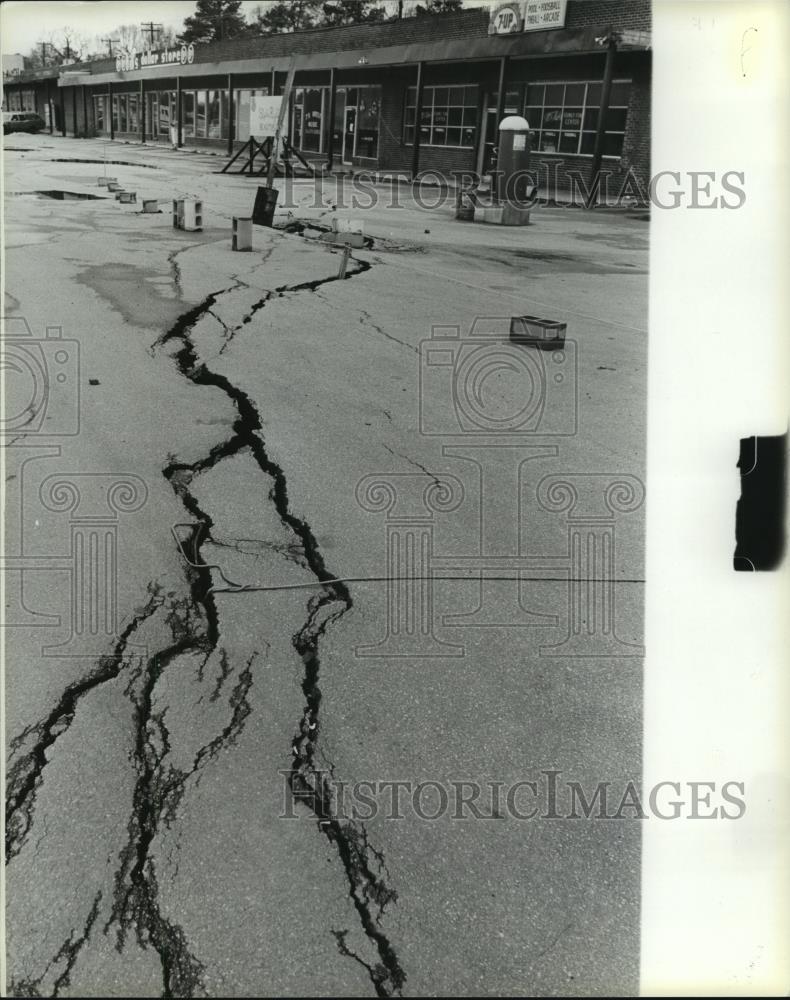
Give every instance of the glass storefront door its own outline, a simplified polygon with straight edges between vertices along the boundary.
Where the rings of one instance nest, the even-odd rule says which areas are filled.
[[[345,115],[342,152],[342,162],[345,164],[351,164],[354,153],[356,133],[357,107],[345,107]]]

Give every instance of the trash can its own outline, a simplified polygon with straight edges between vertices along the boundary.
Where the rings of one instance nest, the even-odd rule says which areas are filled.
[[[456,201],[456,208],[455,219],[462,221],[474,221],[475,201],[471,188],[458,190]]]
[[[278,195],[278,191],[274,188],[263,186],[258,186],[252,216],[253,224],[263,226],[273,227],[274,216]]]

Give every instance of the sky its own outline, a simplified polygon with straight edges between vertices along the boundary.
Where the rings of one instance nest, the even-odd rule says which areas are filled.
[[[6,0],[0,7],[0,26],[2,54],[20,53],[26,56],[39,42],[62,36],[63,28],[68,26],[79,36],[100,39],[121,25],[153,21],[180,32],[185,18],[195,12],[195,0],[96,0],[89,2],[82,0],[59,0],[55,2],[41,2],[37,0]],[[242,0],[241,8],[246,17],[261,4],[261,0]],[[474,6],[485,6],[493,0],[476,0]],[[104,47],[100,41],[96,48]]]
[[[120,25],[150,21],[161,23],[178,31],[182,30],[184,18],[194,13],[195,0],[97,0],[93,2],[77,2],[73,0],[59,0],[55,2],[34,2],[30,0],[6,0],[0,8],[0,27],[2,31],[2,52],[27,54],[39,42],[48,38],[51,32],[58,36],[66,25],[79,35],[91,38],[105,36]],[[242,0],[242,11],[247,15],[259,4],[259,0]]]

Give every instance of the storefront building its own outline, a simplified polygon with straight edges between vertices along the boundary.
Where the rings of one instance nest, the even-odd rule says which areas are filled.
[[[484,171],[490,167],[498,121],[507,114],[523,114],[532,129],[533,166],[549,170],[561,186],[571,172],[584,178],[592,163],[599,126],[603,168],[616,178],[631,174],[644,186],[649,178],[650,97],[650,0],[517,0],[494,7],[372,24],[320,29],[141,53],[22,76],[5,85],[4,108],[21,104],[44,115],[52,131],[68,135],[218,148],[230,154],[250,137],[250,99],[257,95],[283,94],[289,69],[295,70],[287,114],[288,139],[304,158],[333,168],[406,174]],[[602,120],[601,101],[609,96]]]

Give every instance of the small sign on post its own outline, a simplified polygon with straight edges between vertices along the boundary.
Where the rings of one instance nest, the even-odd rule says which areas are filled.
[[[275,137],[283,98],[279,96],[274,97],[251,95],[250,100],[250,120],[249,129],[250,135],[255,137],[260,141],[268,137]]]

